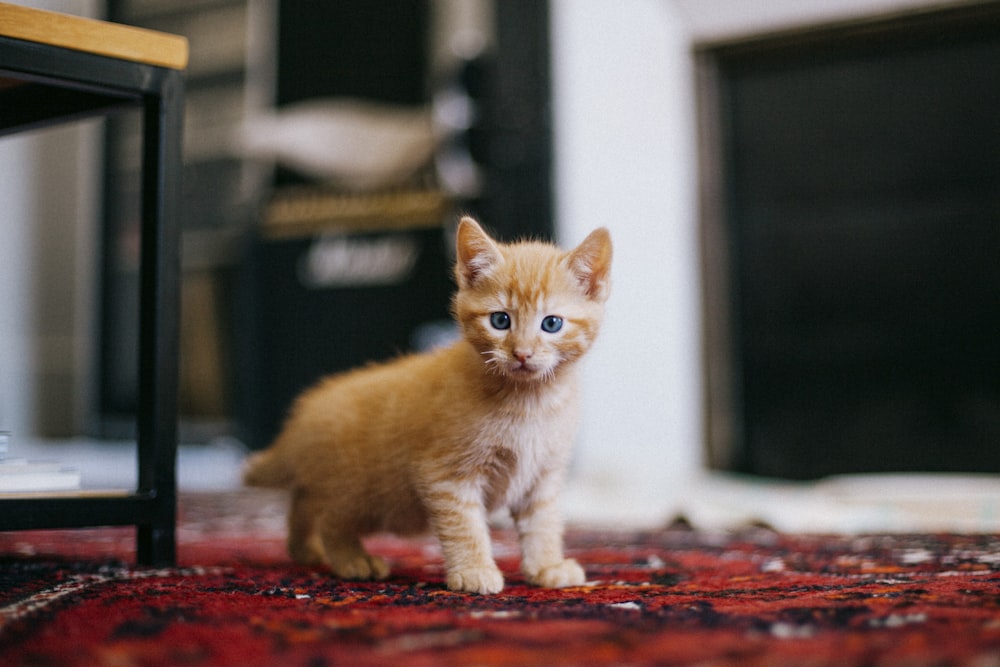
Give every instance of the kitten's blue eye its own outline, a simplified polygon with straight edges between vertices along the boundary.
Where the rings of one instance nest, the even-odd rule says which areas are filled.
[[[563,325],[563,319],[560,317],[552,315],[545,317],[542,321],[541,326],[542,330],[548,333],[554,333],[559,331]]]
[[[511,324],[511,317],[505,312],[495,312],[490,315],[490,323],[496,330],[505,330],[510,328]]]

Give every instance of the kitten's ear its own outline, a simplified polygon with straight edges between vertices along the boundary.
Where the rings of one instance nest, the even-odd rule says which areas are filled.
[[[496,266],[502,259],[502,254],[498,246],[472,217],[465,216],[460,220],[457,230],[457,252],[456,275],[460,287],[470,287],[485,276],[490,274]]]
[[[610,269],[612,257],[612,246],[610,234],[607,229],[602,227],[595,230],[588,235],[580,245],[569,253],[569,266],[587,295],[592,299],[603,302],[608,298],[610,291]]]

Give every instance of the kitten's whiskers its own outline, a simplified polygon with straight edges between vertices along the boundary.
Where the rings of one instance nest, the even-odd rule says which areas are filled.
[[[479,353],[485,357],[484,362],[489,372],[495,374],[502,374],[501,365],[501,361],[496,350],[489,350]]]

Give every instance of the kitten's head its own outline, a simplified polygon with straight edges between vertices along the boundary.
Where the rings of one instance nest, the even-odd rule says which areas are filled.
[[[577,248],[567,252],[547,243],[531,242],[504,244],[495,241],[470,217],[460,220],[457,232],[457,261],[455,271],[459,289],[454,298],[454,311],[464,336],[480,353],[489,370],[501,377],[518,382],[540,382],[554,377],[561,367],[578,359],[590,348],[597,334],[610,288],[611,238],[606,228],[595,229]]]

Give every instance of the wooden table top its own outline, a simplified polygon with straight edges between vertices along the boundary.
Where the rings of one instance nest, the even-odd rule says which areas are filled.
[[[0,2],[0,36],[54,46],[134,62],[180,70],[185,69],[188,62],[189,51],[187,39],[180,36],[145,29]]]

